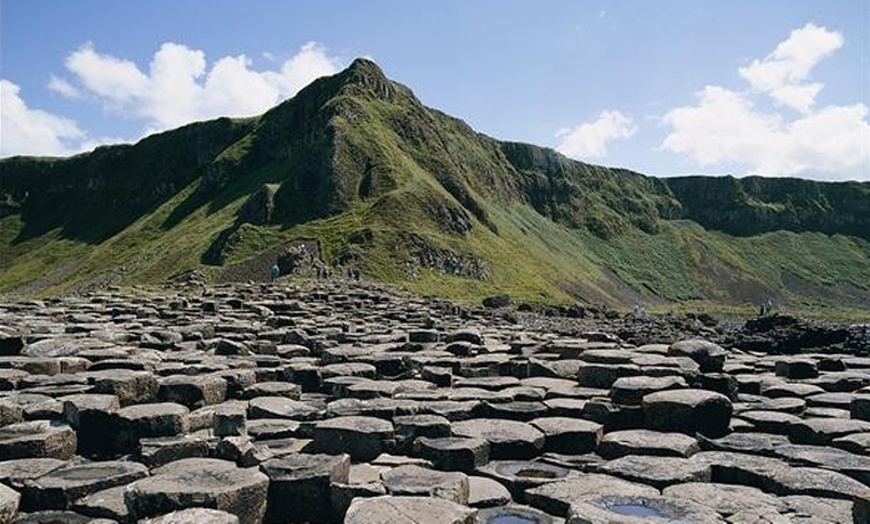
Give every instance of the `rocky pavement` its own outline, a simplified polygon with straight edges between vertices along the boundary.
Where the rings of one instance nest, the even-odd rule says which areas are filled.
[[[870,519],[870,360],[857,337],[793,355],[781,355],[800,323],[785,322],[792,335],[764,344],[763,323],[755,322],[751,344],[705,326],[705,316],[695,333],[611,318],[586,319],[579,329],[557,328],[553,315],[460,306],[365,283],[318,281],[268,285],[239,283],[200,290],[108,290],[77,297],[0,303],[0,523],[183,523],[483,523],[500,524],[677,522],[744,523],[776,522],[827,523],[866,522]],[[811,340],[825,340],[816,329]]]

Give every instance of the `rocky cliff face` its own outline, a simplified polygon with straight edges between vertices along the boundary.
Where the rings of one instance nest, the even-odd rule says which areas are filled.
[[[666,180],[667,186],[681,203],[683,216],[708,228],[743,236],[778,230],[803,231],[814,231],[830,234],[844,234],[870,239],[870,184],[854,182],[826,183],[800,179],[748,177],[741,179],[730,177],[696,177],[671,178]]]

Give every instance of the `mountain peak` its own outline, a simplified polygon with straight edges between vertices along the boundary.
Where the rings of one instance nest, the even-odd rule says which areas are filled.
[[[388,79],[380,67],[374,61],[364,58],[357,58],[344,70],[337,75],[341,77],[345,86],[353,86],[367,90],[371,92],[380,98],[391,99],[395,96],[398,90],[398,85]]]

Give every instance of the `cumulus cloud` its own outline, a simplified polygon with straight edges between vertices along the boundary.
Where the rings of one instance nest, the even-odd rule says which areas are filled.
[[[817,94],[822,88],[821,84],[800,85],[808,77],[811,70],[818,62],[844,45],[840,34],[810,23],[803,27],[792,31],[787,39],[777,45],[774,51],[762,60],[755,59],[750,65],[739,69],[739,74],[751,84],[753,88],[769,94],[780,104],[784,104],[805,113],[809,111]]]
[[[223,116],[248,116],[260,114],[285,98],[291,97],[314,79],[338,72],[341,61],[329,55],[325,47],[316,43],[307,43],[293,56],[271,70],[257,71],[245,55],[223,57],[209,64],[203,51],[175,43],[165,43],[156,51],[146,70],[129,60],[100,52],[89,42],[72,52],[64,62],[70,79],[52,75],[47,86],[50,91],[70,100],[97,100],[109,113],[142,121],[142,136],[195,121]],[[29,108],[20,94],[20,88],[10,81],[2,79],[0,156],[25,155],[68,155],[90,150],[97,146],[126,141],[115,137],[92,136],[72,120],[42,110]]]
[[[27,155],[57,156],[71,154],[77,151],[76,144],[86,136],[74,121],[54,115],[45,111],[29,108],[21,97],[19,86],[5,79],[0,81],[0,156]]]
[[[142,70],[133,62],[97,51],[89,42],[73,52],[66,60],[66,66],[88,93],[96,97],[108,111],[121,115],[144,119],[148,129],[161,130],[198,120],[224,116],[250,116],[263,112],[285,98],[292,96],[315,78],[336,73],[340,65],[338,60],[329,56],[322,44],[306,43],[295,56],[285,61],[278,70],[257,71],[252,68],[252,62],[244,55],[222,57],[209,66],[204,51],[189,48],[182,44],[166,42],[153,56],[147,70]]]
[[[607,156],[607,144],[612,141],[631,137],[637,129],[632,118],[617,111],[603,111],[594,121],[582,123],[572,128],[565,128],[558,131],[556,135],[560,140],[557,150],[567,156],[578,159],[593,158],[601,158]]]
[[[832,180],[870,177],[870,126],[868,122],[868,109],[864,104],[834,105],[816,108],[814,100],[823,87],[822,82],[806,83],[814,65],[844,45],[841,34],[811,24],[794,31],[767,56],[739,70],[740,75],[749,82],[751,88],[746,91],[737,91],[720,86],[707,86],[698,93],[695,104],[672,109],[664,115],[663,122],[671,129],[661,145],[661,149],[685,155],[701,167],[720,166],[740,166],[755,174],[778,176],[803,176]],[[759,103],[768,95],[776,105],[796,109],[800,114],[759,109]]]

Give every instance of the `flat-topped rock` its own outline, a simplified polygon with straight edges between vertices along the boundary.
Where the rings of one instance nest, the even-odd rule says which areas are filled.
[[[479,438],[489,442],[491,458],[503,459],[520,458],[531,458],[539,454],[544,447],[545,435],[540,431],[530,424],[517,421],[497,419],[476,419],[453,423],[451,427],[453,434],[460,437]]]
[[[852,434],[870,432],[870,422],[861,420],[829,418],[814,418],[797,421],[790,426],[789,437],[794,443],[824,445],[829,444],[832,440]]]
[[[419,437],[414,442],[412,451],[414,455],[431,461],[434,467],[441,470],[469,472],[488,463],[490,456],[490,442],[482,438],[456,437],[429,438],[425,437]]]
[[[228,461],[205,458],[192,458],[172,462],[153,470],[152,476],[136,481],[129,485],[125,493],[125,500],[132,517],[138,519],[156,516],[191,507],[203,507],[225,511],[237,516],[242,524],[255,524],[261,522],[265,514],[269,477],[253,468],[240,468]]]
[[[268,418],[286,418],[296,420],[314,420],[322,417],[322,410],[300,401],[280,396],[262,396],[251,399],[249,402],[247,413],[249,419]]]
[[[683,457],[688,457],[701,450],[698,441],[694,438],[681,433],[668,433],[641,429],[637,430],[624,430],[607,433],[601,439],[597,451],[601,456],[610,459],[631,455],[645,455]]]
[[[393,495],[418,496],[427,496],[441,498],[464,505],[468,505],[469,489],[468,477],[464,474],[453,472],[443,472],[412,465],[405,465],[383,472],[381,477],[388,494]]]
[[[595,450],[603,435],[603,426],[595,422],[581,419],[564,417],[542,417],[531,420],[529,423],[545,435],[545,441],[544,450],[566,454],[581,454],[590,452]]]
[[[227,382],[222,378],[215,376],[196,376],[174,375],[159,380],[158,399],[164,402],[171,402],[181,404],[191,409],[219,403],[225,400],[227,389]]]
[[[261,465],[261,469],[269,478],[268,504],[266,512],[265,522],[332,522],[337,513],[331,504],[331,483],[347,483],[351,466],[349,455],[321,455],[295,454],[286,457],[268,460]]]
[[[668,355],[674,356],[687,357],[695,361],[700,367],[700,372],[714,372],[721,371],[723,367],[727,353],[722,347],[717,344],[705,340],[695,339],[676,342],[668,348]]]
[[[610,397],[613,402],[618,404],[635,405],[640,405],[645,395],[659,391],[672,389],[687,388],[688,386],[686,382],[682,377],[676,376],[664,376],[660,377],[642,376],[637,376],[633,377],[625,377],[617,379],[610,388]]]
[[[571,506],[587,499],[599,496],[613,496],[650,497],[659,495],[659,490],[651,486],[632,482],[608,475],[600,474],[587,474],[558,481],[546,483],[526,491],[527,502],[532,506],[558,516],[566,516]]]
[[[623,478],[632,481],[650,485],[660,489],[673,484],[692,482],[708,482],[712,479],[710,466],[701,462],[695,462],[688,459],[672,457],[648,456],[638,456],[630,455],[606,462],[597,468],[600,472]]]
[[[478,476],[468,476],[469,490],[468,506],[475,508],[486,508],[503,506],[512,500],[511,494],[505,486],[495,480],[489,478]]]
[[[93,493],[117,486],[125,485],[148,475],[148,468],[140,463],[121,461],[103,461],[69,465],[52,471],[36,479],[25,481],[22,489],[23,507],[30,509],[68,509],[76,500]]]
[[[237,516],[227,512],[219,510],[207,508],[189,508],[182,510],[174,511],[165,515],[147,519],[140,520],[138,524],[197,524],[206,522],[210,524],[237,524],[240,522]]]
[[[663,431],[675,431],[691,434],[699,433],[711,437],[718,437],[727,434],[733,407],[730,400],[722,394],[696,389],[681,389],[658,392],[647,395],[643,398],[644,416],[648,429]]]
[[[721,514],[727,516],[747,510],[765,507],[775,510],[785,509],[786,505],[776,497],[764,492],[759,489],[747,486],[702,482],[693,482],[672,485],[663,489],[662,494],[667,497],[686,500],[708,507]]]
[[[162,403],[142,404],[121,408],[115,415],[115,430],[113,444],[115,449],[120,453],[129,453],[136,450],[140,439],[145,438],[172,436],[186,433],[189,429],[188,418],[189,410],[184,405],[168,402]]]
[[[350,506],[344,520],[344,524],[378,524],[382,523],[399,524],[420,524],[426,522],[436,522],[446,524],[475,524],[477,511],[445,499],[434,497],[400,497],[387,495],[380,497],[355,499]]]
[[[363,462],[372,460],[382,453],[389,450],[394,444],[394,426],[388,421],[372,417],[355,416],[338,417],[317,422],[314,427],[313,438],[313,445],[320,452],[331,454],[348,453],[353,461]]]
[[[708,507],[683,499],[659,496],[629,496],[614,494],[585,499],[571,506],[567,518],[568,524],[631,524],[647,522],[688,522],[700,524],[725,524],[720,515]]]
[[[69,426],[62,423],[43,420],[36,420],[0,427],[0,461],[24,458],[54,458],[64,460],[70,459],[75,453],[77,446],[77,439],[76,432]]]

